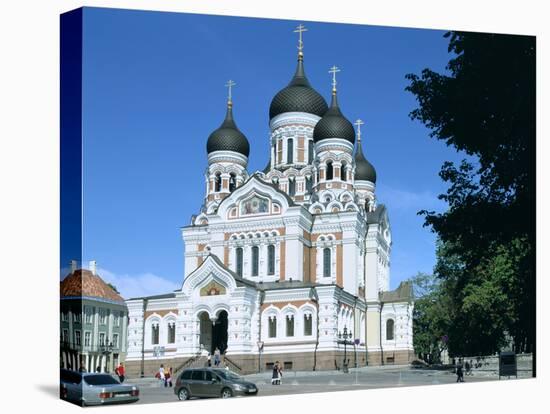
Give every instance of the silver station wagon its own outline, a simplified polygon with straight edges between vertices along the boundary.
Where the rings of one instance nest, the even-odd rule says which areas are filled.
[[[134,402],[139,400],[139,387],[129,384],[122,384],[109,374],[101,373],[83,373],[70,370],[62,369],[60,373],[60,397],[63,399],[81,406],[109,404],[114,403],[127,403]]]
[[[190,369],[184,370],[177,380],[174,389],[174,391],[180,401],[186,400],[192,397],[214,397],[229,398],[235,396],[255,395],[259,392],[257,386],[253,383],[247,381],[238,375],[226,369],[206,368]]]

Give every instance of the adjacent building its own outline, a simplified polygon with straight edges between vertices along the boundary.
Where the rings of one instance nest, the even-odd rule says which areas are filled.
[[[90,269],[78,269],[74,260],[71,264],[71,272],[60,282],[60,364],[62,368],[68,368],[76,370],[84,368],[89,372],[114,372],[114,368],[121,362],[125,361],[127,346],[128,311],[124,300],[114,289],[103,281],[96,272],[96,262],[90,262]]]

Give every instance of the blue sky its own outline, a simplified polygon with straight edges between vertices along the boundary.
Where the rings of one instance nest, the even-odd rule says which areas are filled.
[[[225,112],[226,90],[224,84],[229,78],[238,82],[233,93],[235,122],[250,141],[249,173],[263,168],[268,160],[269,106],[274,95],[288,83],[295,69],[297,36],[292,30],[301,22],[278,20],[87,8],[84,13],[83,68],[84,202],[83,261],[97,260],[103,278],[113,282],[126,297],[165,292],[182,285],[184,245],[178,228],[189,223],[191,215],[197,213],[203,201],[207,137],[221,123]],[[425,126],[410,120],[408,113],[417,106],[414,97],[405,90],[407,73],[418,73],[426,67],[442,72],[448,60],[447,43],[442,31],[306,22],[308,30],[304,36],[305,70],[312,85],[329,101],[331,80],[328,70],[333,64],[342,68],[338,78],[339,102],[343,112],[352,122],[359,117],[366,123],[362,128],[364,152],[376,168],[378,201],[388,206],[393,234],[391,265],[391,288],[419,271],[430,272],[434,264],[434,234],[422,227],[423,219],[415,214],[422,209],[444,210],[445,205],[436,199],[446,188],[437,175],[443,161],[461,159],[456,151],[429,137]],[[72,258],[62,257],[63,264]]]

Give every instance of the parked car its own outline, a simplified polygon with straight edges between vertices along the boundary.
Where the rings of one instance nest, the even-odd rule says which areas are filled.
[[[213,368],[201,368],[199,369],[185,369],[177,379],[174,390],[179,400],[186,400],[192,397],[214,397],[229,398],[234,396],[257,395],[258,389],[254,383],[247,381],[242,377],[228,370]]]
[[[102,373],[84,373],[65,369],[61,369],[60,376],[60,397],[63,399],[81,406],[106,404],[113,403],[127,403],[134,402],[139,400],[139,389],[136,385],[126,384],[122,384],[110,374]]]

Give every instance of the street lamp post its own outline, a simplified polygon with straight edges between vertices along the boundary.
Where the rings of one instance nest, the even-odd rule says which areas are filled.
[[[347,328],[348,327],[344,326],[343,331],[338,334],[338,339],[339,337],[338,343],[344,344],[344,353],[343,368],[343,372],[346,373],[348,372],[347,355],[347,345],[352,343],[348,341],[353,335],[351,331],[348,332]]]
[[[261,355],[263,350],[264,342],[262,341],[257,341],[257,344],[259,352],[258,369],[258,373],[261,373]]]

